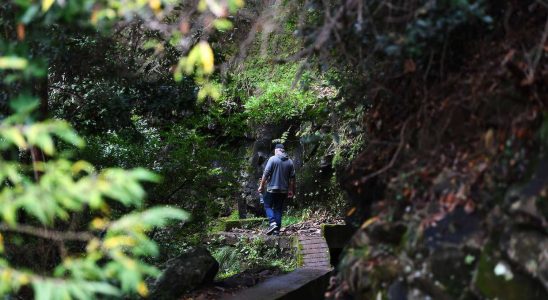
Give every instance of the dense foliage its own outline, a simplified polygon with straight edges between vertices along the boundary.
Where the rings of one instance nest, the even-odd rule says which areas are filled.
[[[170,188],[183,178],[200,185],[214,177],[221,178],[219,169],[195,163],[222,154],[206,146],[207,135],[197,133],[201,126],[189,127],[183,124],[164,134],[148,124],[165,127],[166,105],[146,100],[147,91],[150,98],[174,96],[183,106],[166,108],[174,114],[192,110],[195,99],[214,95],[217,90],[208,84],[208,77],[213,71],[213,56],[209,44],[204,40],[188,48],[188,55],[181,49],[170,48],[165,60],[178,63],[175,73],[167,72],[153,82],[149,78],[134,83],[132,77],[141,71],[135,66],[151,55],[145,50],[162,48],[162,41],[148,42],[142,52],[127,56],[123,31],[120,38],[110,34],[116,26],[127,26],[135,21],[148,27],[157,20],[173,16],[175,1],[132,1],[122,4],[117,1],[44,1],[11,1],[0,4],[0,15],[3,34],[0,45],[0,70],[2,74],[2,122],[0,126],[0,172],[1,244],[0,271],[2,275],[0,294],[16,293],[23,297],[42,299],[93,299],[99,294],[119,297],[136,293],[142,296],[149,294],[145,278],[158,275],[158,270],[147,262],[161,252],[149,233],[173,220],[188,221],[188,214],[180,209],[161,206],[144,209],[155,202],[145,203],[144,182],[158,182],[160,177],[141,168],[126,171],[118,167],[146,166],[169,177]],[[214,16],[214,27],[225,28],[231,23],[222,17],[243,4],[239,1],[231,1],[225,7],[210,3],[200,4],[199,13]],[[169,152],[169,159],[181,158],[182,163],[171,165],[160,158],[152,159],[149,153],[162,151],[166,144],[177,149]],[[173,46],[186,38],[176,26],[167,39]],[[50,116],[69,120],[88,135],[81,139],[67,122],[58,119],[48,120]],[[75,149],[70,144],[82,147],[86,141],[91,146],[83,152]],[[188,97],[179,97],[176,89],[186,89]],[[100,168],[83,160],[71,161],[87,156]],[[175,82],[185,80],[186,84],[177,87]],[[162,80],[172,85],[162,88]],[[7,103],[16,111],[10,114]],[[214,191],[211,186],[204,186],[204,190]],[[136,145],[146,140],[146,147]]]

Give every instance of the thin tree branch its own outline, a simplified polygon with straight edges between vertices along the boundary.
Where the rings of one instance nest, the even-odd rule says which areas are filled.
[[[34,226],[18,224],[16,227],[11,227],[4,223],[0,223],[0,231],[8,232],[12,232],[26,234],[46,239],[57,241],[65,241],[69,240],[76,241],[89,241],[96,237],[88,232],[79,232],[69,231],[65,232],[35,227]]]
[[[400,141],[397,149],[390,162],[384,167],[366,176],[361,178],[361,180],[360,180],[362,184],[369,180],[370,179],[379,175],[385,172],[391,168],[392,168],[405,144],[405,131],[408,124],[412,118],[413,117],[409,117],[405,122],[400,132]]]

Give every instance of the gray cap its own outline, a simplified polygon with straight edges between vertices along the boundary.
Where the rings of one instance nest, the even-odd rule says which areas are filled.
[[[282,144],[276,144],[275,147],[275,149],[284,149],[284,145]]]

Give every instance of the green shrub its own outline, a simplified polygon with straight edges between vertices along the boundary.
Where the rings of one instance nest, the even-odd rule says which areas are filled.
[[[45,162],[34,159],[35,179],[29,176],[31,168],[17,161],[5,161],[0,157],[0,255],[0,295],[17,292],[21,287],[31,285],[36,296],[41,299],[91,299],[97,294],[119,296],[123,293],[138,293],[144,297],[148,292],[144,280],[145,276],[158,275],[158,270],[143,261],[145,257],[158,254],[157,246],[146,234],[155,227],[166,225],[169,220],[188,220],[188,214],[181,210],[167,207],[158,207],[142,210],[145,193],[140,182],[158,180],[158,176],[143,169],[126,170],[114,168],[97,171],[90,163],[83,161],[74,162],[56,156],[55,136],[67,143],[82,147],[83,142],[65,121],[55,120],[33,123],[30,115],[39,102],[23,97],[12,105],[17,112],[0,123],[0,150],[4,151],[15,146],[24,151],[39,149],[52,158]],[[30,255],[39,251],[37,239],[48,241],[41,250],[60,246],[60,259],[47,262],[55,266],[39,273],[28,268],[20,268],[22,251],[14,241],[21,240],[25,253]],[[81,215],[90,224],[74,229],[67,229],[66,222],[76,215]],[[111,208],[113,204],[138,210],[118,217],[113,216]],[[9,242],[4,248],[4,240]]]
[[[220,270],[217,276],[219,280],[243,272],[247,270],[265,268],[276,268],[280,269],[284,272],[290,272],[296,268],[296,261],[294,256],[290,253],[285,252],[281,248],[269,246],[260,238],[251,239],[243,238],[234,245],[230,246],[223,246],[212,249],[212,254],[220,265]]]
[[[226,85],[222,99],[223,103],[232,103],[237,106],[240,98],[244,114],[248,120],[258,124],[273,123],[289,120],[309,118],[321,112],[324,107],[323,102],[319,99],[318,92],[311,87],[314,82],[312,78],[318,76],[310,71],[305,71],[300,77],[298,82],[293,82],[298,78],[299,63],[289,63],[272,67],[270,62],[259,58],[249,60],[241,72],[236,73]]]

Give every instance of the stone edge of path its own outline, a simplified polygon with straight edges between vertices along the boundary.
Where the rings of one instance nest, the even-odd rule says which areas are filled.
[[[226,300],[271,300],[280,299],[289,300],[296,299],[300,300],[305,299],[323,299],[323,293],[329,279],[329,276],[332,270],[324,268],[298,268],[294,272],[271,278],[255,286],[225,297],[220,298]]]

